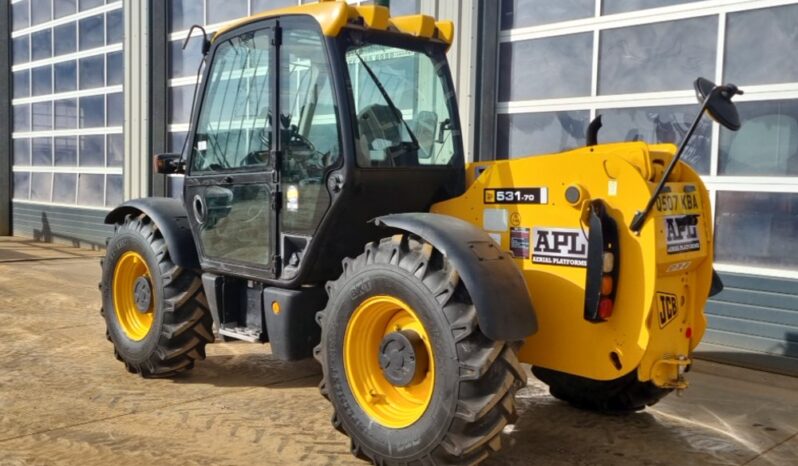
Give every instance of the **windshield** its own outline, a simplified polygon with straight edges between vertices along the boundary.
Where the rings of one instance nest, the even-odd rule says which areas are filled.
[[[385,167],[429,165],[448,165],[455,160],[455,152],[459,150],[459,129],[455,127],[447,97],[448,83],[442,74],[448,69],[444,59],[431,57],[421,52],[377,44],[368,44],[351,47],[345,54],[351,81],[357,117],[356,151],[358,165],[362,167]]]

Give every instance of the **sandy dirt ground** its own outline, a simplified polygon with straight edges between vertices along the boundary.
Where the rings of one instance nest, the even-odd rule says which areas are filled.
[[[20,239],[0,239],[0,412],[0,465],[56,464],[95,465],[180,465],[365,464],[349,456],[347,440],[329,425],[331,409],[317,391],[320,370],[316,362],[284,363],[271,358],[268,347],[240,342],[210,344],[207,359],[190,372],[170,380],[145,380],[127,373],[121,363],[114,359],[99,312],[99,252],[47,246]],[[530,377],[530,385],[519,394],[520,421],[506,436],[513,445],[488,461],[489,465],[798,465],[798,381],[792,379],[699,361],[691,375],[692,386],[682,397],[672,396],[645,412],[624,416],[608,416],[582,412],[550,398],[543,384]]]

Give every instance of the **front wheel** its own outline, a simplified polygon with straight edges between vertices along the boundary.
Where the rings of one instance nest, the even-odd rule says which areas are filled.
[[[558,371],[535,366],[531,369],[535,376],[548,385],[551,395],[578,408],[593,411],[616,413],[638,411],[655,404],[672,391],[657,387],[652,382],[640,382],[637,377],[637,371],[633,371],[626,375],[613,380],[605,381],[594,380]]]
[[[212,318],[204,295],[200,278],[196,272],[176,265],[171,261],[166,243],[160,231],[150,218],[142,214],[135,217],[128,214],[123,223],[116,225],[114,235],[109,242],[103,264],[101,288],[103,305],[101,311],[106,323],[106,336],[113,343],[115,357],[123,362],[129,371],[147,377],[159,377],[170,376],[193,367],[195,361],[205,358],[205,345],[213,341]]]
[[[502,428],[515,421],[514,394],[527,380],[517,358],[517,345],[488,339],[479,329],[475,309],[456,271],[442,254],[429,244],[398,235],[366,246],[364,253],[353,260],[344,260],[341,278],[328,284],[329,302],[318,316],[323,335],[315,353],[323,368],[322,393],[334,407],[333,426],[350,437],[352,453],[375,464],[476,464],[501,447]]]

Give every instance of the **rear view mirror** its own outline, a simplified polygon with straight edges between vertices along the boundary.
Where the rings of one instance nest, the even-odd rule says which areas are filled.
[[[161,174],[168,174],[185,173],[185,165],[181,155],[177,153],[166,153],[164,154],[156,154],[153,158],[154,172]]]
[[[739,115],[735,106],[731,99],[735,94],[744,94],[733,84],[729,84],[717,86],[712,82],[704,78],[699,77],[694,83],[697,99],[702,103],[706,101],[706,110],[712,119],[728,129],[736,132],[741,126]]]

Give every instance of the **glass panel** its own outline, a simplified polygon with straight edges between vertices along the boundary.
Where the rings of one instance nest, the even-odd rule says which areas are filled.
[[[26,172],[14,172],[13,177],[13,198],[16,199],[26,200],[29,198],[30,184],[30,173]]]
[[[737,104],[743,126],[738,132],[732,132],[721,127],[718,173],[724,175],[755,176],[798,176],[798,100],[776,101],[742,102]]]
[[[104,143],[106,138],[102,135],[88,135],[79,137],[79,146],[80,150],[79,157],[79,165],[83,167],[91,166],[96,167],[101,167],[105,166],[105,150]]]
[[[52,18],[51,14],[52,10],[52,0],[31,0],[31,25],[37,25],[51,20]]]
[[[672,143],[677,145],[684,137],[697,114],[698,105],[684,105],[678,106],[614,109],[597,110],[597,114],[601,114],[603,125],[598,136],[600,142],[644,141],[650,143]],[[707,118],[703,118],[682,156],[682,160],[686,162],[702,174],[708,174],[710,167],[711,137],[711,121]]]
[[[20,105],[13,105],[14,123],[14,131],[19,132],[25,132],[30,131],[30,104],[24,104]]]
[[[54,55],[56,56],[70,53],[74,53],[77,49],[77,30],[76,23],[72,22],[64,25],[58,26],[53,29],[54,39]]]
[[[26,28],[30,26],[29,4],[29,0],[24,0],[20,2],[12,4],[12,31],[15,31]]]
[[[187,132],[170,132],[169,135],[168,146],[167,151],[174,153],[181,153],[187,136]]]
[[[108,94],[106,100],[106,106],[107,110],[106,113],[107,117],[106,126],[112,127],[113,126],[122,126],[124,118],[124,113],[123,94],[121,93],[116,93]]]
[[[168,92],[169,98],[169,122],[173,124],[178,123],[187,123],[190,118],[191,107],[193,95],[194,86],[181,86],[177,87],[170,87]]]
[[[251,5],[251,12],[254,14],[273,9],[289,6],[294,6],[298,3],[294,0],[252,0]],[[402,3],[413,3],[413,0],[395,0],[391,6],[392,10],[395,11],[395,5]]]
[[[54,87],[56,93],[73,91],[77,89],[77,61],[68,61],[66,62],[58,63],[54,64],[54,81],[55,79]]]
[[[13,44],[13,49],[12,53],[13,57],[13,64],[19,64],[28,63],[30,60],[30,36],[26,35],[25,36],[17,37],[12,40]]]
[[[52,101],[42,102],[33,103],[31,107],[32,119],[32,131],[48,131],[53,129],[53,120]]]
[[[214,60],[193,147],[192,171],[211,171],[261,167],[265,165],[271,139],[267,121],[270,110],[271,98],[269,79],[271,41],[267,30],[262,30],[234,38],[219,45]],[[183,106],[186,118],[190,103],[186,103],[190,95],[191,87],[185,85]]]
[[[105,85],[104,78],[105,68],[104,55],[99,55],[81,59],[79,66],[80,74],[79,85],[81,90],[102,87]]]
[[[30,96],[30,70],[22,70],[13,73],[13,98],[22,98]]]
[[[206,0],[207,4],[207,24],[210,24],[227,21],[248,16],[247,5],[247,0]]]
[[[291,134],[284,150],[281,181],[283,191],[290,196],[297,195],[293,200],[287,198],[281,217],[282,231],[312,234],[329,206],[329,197],[324,181],[325,169],[337,162],[340,155],[338,124],[330,77],[331,73],[324,44],[319,33],[313,31],[290,29],[284,33],[284,44],[281,50],[280,104],[283,129]],[[418,89],[423,93],[425,89]]]
[[[53,202],[56,202],[68,204],[74,204],[75,202],[77,178],[77,174],[71,173],[57,173],[54,175],[53,186]]]
[[[52,173],[41,173],[33,172],[31,175],[31,193],[30,200],[37,201],[50,202],[51,198],[52,180]]]
[[[123,199],[123,177],[120,175],[107,175],[106,180],[106,206],[115,206],[122,203]]]
[[[798,223],[798,194],[784,193],[718,192],[716,211],[716,235],[715,252],[717,261],[752,266],[759,266],[794,270],[798,265]]]
[[[93,8],[98,7],[103,5],[104,0],[80,0],[79,4],[81,12],[82,11],[87,10]]]
[[[58,18],[70,15],[75,14],[77,9],[76,6],[76,0],[58,0],[54,2],[54,14],[55,18]]]
[[[101,127],[105,125],[105,109],[104,96],[100,95],[98,96],[81,97],[79,100],[80,124],[80,128]]]
[[[569,111],[565,112],[531,113],[527,114],[499,114],[497,120],[497,159],[512,158],[536,154],[554,153],[585,145],[586,128],[589,122],[589,111]]]
[[[448,165],[463,160],[457,142],[460,132],[453,122],[450,96],[455,95],[442,75],[437,72],[446,66],[443,55],[432,54],[428,55],[416,51],[378,44],[365,43],[361,46],[348,49],[346,55],[350,80],[353,84],[357,115],[356,154],[358,165],[365,167],[383,167],[433,165]],[[388,98],[384,97],[378,86],[378,82],[386,91]],[[398,113],[391,109],[389,97]]]
[[[39,31],[31,34],[31,48],[32,60],[37,60],[50,58],[52,55],[52,33],[50,28],[46,30]]]
[[[56,100],[54,103],[55,129],[60,130],[77,129],[77,99],[70,99]]]
[[[106,54],[106,70],[107,86],[119,85],[123,84],[123,73],[124,69],[123,60],[123,51]]]
[[[104,206],[104,181],[105,175],[99,174],[80,174],[78,182],[78,204],[83,205],[87,205]]]
[[[555,37],[514,42],[501,43],[499,53],[499,101],[586,96],[591,94],[592,51],[593,33],[582,33]]]
[[[599,57],[599,94],[617,94],[641,92],[651,92],[692,89],[692,84],[697,76],[714,76],[717,39],[717,16],[710,16],[601,31]]]
[[[682,4],[697,0],[602,0],[602,14],[606,15],[631,11]]]
[[[198,67],[202,60],[202,42],[199,38],[190,41],[184,51],[182,48],[183,40],[178,40],[170,42],[169,65],[169,77],[172,78],[188,76],[196,76]]]
[[[13,139],[13,165],[21,165],[25,166],[30,165],[31,161],[30,148],[30,140],[25,138],[18,139]]]
[[[726,35],[724,81],[730,81],[741,85],[752,84],[769,84],[798,81],[798,63],[793,59],[786,58],[793,57],[798,43],[798,30],[795,26],[798,22],[798,4],[783,7],[762,9],[737,13],[730,13],[727,20]]]
[[[79,25],[79,47],[81,51],[104,46],[104,16],[101,14],[80,20]]]
[[[394,0],[390,5],[391,16],[398,16],[418,14],[420,11],[420,4],[419,0]]]
[[[32,80],[32,95],[34,96],[47,95],[52,94],[52,67],[48,64],[47,66],[35,68],[31,70]]]
[[[54,157],[56,166],[71,166],[73,167],[77,165],[77,136],[68,136],[64,137],[54,137]]]
[[[37,166],[53,166],[53,147],[51,138],[32,138],[32,165]]]
[[[123,21],[123,11],[120,9],[106,13],[106,45],[121,43],[123,39],[124,28]]]
[[[501,30],[546,24],[595,16],[595,0],[502,0],[501,9]]]
[[[107,144],[106,146],[107,150],[107,166],[112,167],[117,167],[122,166],[124,158],[124,142],[122,134],[111,134],[106,136]]]
[[[186,30],[193,24],[204,24],[204,2],[195,0],[170,0],[169,5],[169,28],[170,32]]]
[[[215,186],[204,191],[204,197],[207,207],[207,218],[200,231],[200,238],[204,255],[215,258],[265,265],[271,262],[271,249],[273,228],[269,228],[271,213],[271,196],[268,185],[264,184],[254,184],[226,186]]]

